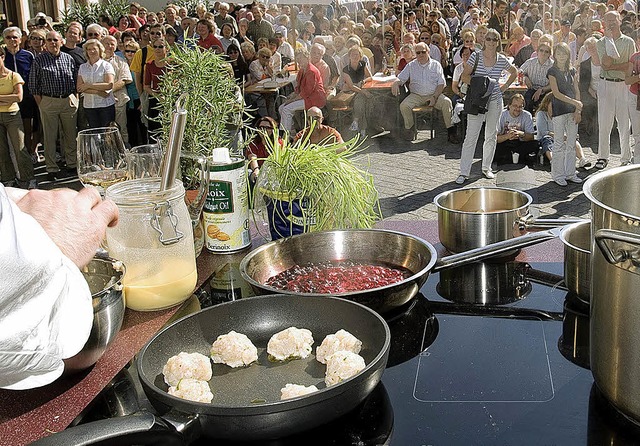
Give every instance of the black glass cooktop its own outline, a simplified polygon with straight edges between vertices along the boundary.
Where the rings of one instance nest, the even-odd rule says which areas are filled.
[[[560,263],[528,264],[514,261],[485,262],[432,274],[416,298],[404,307],[386,316],[392,335],[390,357],[382,381],[359,407],[339,420],[295,437],[259,443],[270,445],[480,445],[632,445],[640,443],[640,429],[619,415],[601,396],[588,369],[588,307],[562,289],[561,276],[564,266]],[[212,276],[195,294],[203,306],[253,295],[250,287],[241,280],[236,265],[229,264]],[[212,444],[211,440],[203,440],[194,444]]]

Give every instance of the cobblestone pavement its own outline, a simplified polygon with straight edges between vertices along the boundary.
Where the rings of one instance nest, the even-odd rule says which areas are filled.
[[[551,180],[549,164],[537,165],[532,169],[523,166],[507,165],[494,168],[496,178],[490,181],[482,176],[480,165],[482,133],[476,150],[470,179],[462,186],[455,184],[459,171],[460,144],[452,144],[447,141],[447,133],[440,116],[436,121],[435,137],[431,140],[429,130],[419,131],[416,141],[407,141],[389,132],[367,137],[365,143],[366,149],[355,158],[372,173],[379,196],[384,219],[403,220],[437,220],[437,211],[432,199],[441,192],[463,187],[497,186],[512,188],[525,191],[533,197],[533,214],[550,218],[590,218],[590,203],[582,192],[582,185],[570,183],[565,187],[558,186]],[[79,190],[82,186],[76,177],[56,181],[52,183],[46,181],[44,165],[39,162],[36,172],[40,188],[69,187]],[[620,163],[620,151],[617,132],[613,131],[611,139],[611,156],[607,169],[618,167]],[[582,141],[586,157],[594,164],[598,155],[590,147],[597,147],[597,134]],[[598,169],[578,169],[578,175],[584,180],[597,173]],[[340,129],[345,139],[351,136],[349,130]]]
[[[551,181],[549,164],[532,168],[524,166],[508,165],[493,169],[497,177],[490,181],[481,175],[481,145],[477,146],[470,178],[463,186],[454,183],[459,173],[459,159],[462,145],[448,143],[446,131],[441,122],[434,139],[429,139],[430,131],[420,131],[416,141],[406,141],[387,132],[367,138],[368,148],[356,158],[363,164],[368,163],[378,191],[384,219],[405,220],[437,220],[437,211],[432,199],[441,192],[462,187],[496,186],[507,187],[525,191],[533,197],[533,213],[547,218],[590,218],[590,203],[583,193],[581,184],[569,183],[568,187],[562,187]],[[620,163],[620,152],[617,133],[612,134],[612,153],[607,169],[618,167]],[[583,141],[585,156],[595,165],[597,154],[589,146],[597,146],[597,135],[594,140]],[[578,176],[585,180],[599,171],[592,166],[589,170],[579,169]],[[342,136],[349,137],[348,130]]]

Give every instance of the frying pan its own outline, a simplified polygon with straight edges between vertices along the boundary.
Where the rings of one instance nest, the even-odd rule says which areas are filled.
[[[90,444],[94,441],[121,437],[125,444],[159,444],[170,440],[174,444],[187,444],[199,436],[231,440],[267,440],[291,435],[326,423],[352,410],[367,397],[380,381],[388,359],[391,333],[384,319],[368,308],[350,301],[328,297],[304,297],[285,295],[273,295],[248,298],[213,306],[179,320],[161,331],[140,351],[137,366],[142,386],[149,400],[162,417],[156,418],[149,414],[136,415],[78,426],[46,438],[35,444],[48,445]],[[215,398],[210,405],[180,399],[169,395],[162,374],[162,368],[170,357],[181,352],[198,352],[208,355],[211,344],[219,336],[233,330],[246,334],[258,348],[259,361],[245,368],[233,369],[221,364],[213,364],[213,376],[209,383]],[[365,361],[365,369],[352,378],[330,387],[324,385],[325,366],[317,361],[313,353],[308,359],[277,363],[267,360],[266,345],[272,335],[291,326],[310,329],[317,347],[326,336],[344,328],[363,342],[361,354]],[[321,390],[306,396],[280,401],[280,390],[287,383],[315,385]]]
[[[403,306],[411,300],[426,281],[431,271],[437,271],[467,264],[555,238],[560,232],[559,227],[529,234],[438,259],[434,246],[418,237],[400,232],[378,229],[353,229],[313,232],[301,234],[270,242],[255,249],[246,255],[241,262],[240,271],[243,278],[260,294],[290,294],[304,296],[327,296],[319,293],[300,293],[276,288],[266,284],[268,279],[296,265],[325,262],[338,262],[346,260],[368,264],[382,264],[405,268],[412,274],[407,278],[396,283],[372,289],[332,294],[335,296],[355,301],[384,314]]]

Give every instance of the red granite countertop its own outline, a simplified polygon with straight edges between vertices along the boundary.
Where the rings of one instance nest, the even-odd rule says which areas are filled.
[[[87,371],[71,377],[64,377],[45,387],[24,391],[0,390],[0,445],[16,446],[26,444],[55,432],[65,429],[95,398],[115,376],[134,356],[155,333],[164,326],[179,309],[178,308],[154,312],[138,312],[127,309],[122,329],[114,342],[94,367]],[[438,242],[437,221],[383,221],[377,227],[414,234],[434,244],[441,254],[445,251]],[[558,239],[523,249],[516,259],[531,262],[553,262],[562,261],[563,255],[562,243]],[[238,262],[249,251],[245,251],[232,255],[222,255],[205,252],[198,258],[198,286],[221,266],[228,262]]]

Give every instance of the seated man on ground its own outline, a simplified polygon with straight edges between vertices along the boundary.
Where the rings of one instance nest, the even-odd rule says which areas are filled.
[[[498,164],[502,164],[512,162],[514,153],[518,153],[518,164],[526,164],[531,166],[535,163],[539,149],[539,143],[533,138],[535,133],[532,115],[524,109],[525,102],[524,97],[520,94],[514,94],[511,99],[507,109],[503,110],[498,123],[498,132],[495,159]]]

